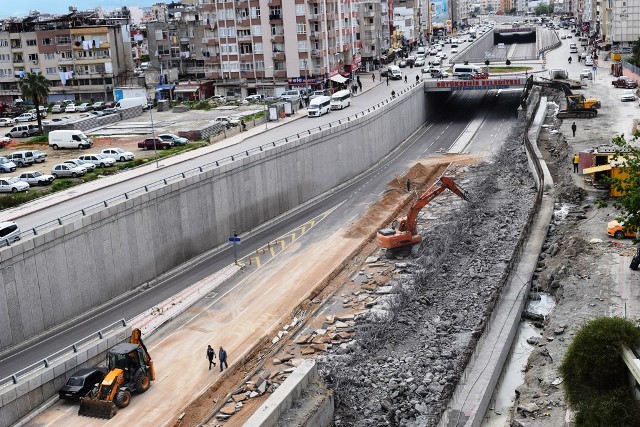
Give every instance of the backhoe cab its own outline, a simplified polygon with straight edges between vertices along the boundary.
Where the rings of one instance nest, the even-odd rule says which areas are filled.
[[[448,177],[441,177],[439,182],[435,183],[426,191],[421,195],[411,207],[407,216],[396,221],[392,224],[392,228],[384,228],[378,231],[377,236],[377,241],[380,247],[393,251],[398,251],[406,248],[421,242],[422,238],[417,229],[417,217],[422,208],[432,201],[436,197],[448,189],[463,199],[468,201],[469,198],[466,192],[456,185],[453,179]]]
[[[140,329],[134,329],[128,343],[120,343],[110,349],[107,358],[108,372],[101,383],[86,397],[81,398],[78,414],[84,416],[109,419],[116,415],[118,408],[123,408],[129,405],[132,392],[144,393],[150,386],[150,381],[155,380],[155,373],[153,363],[147,350],[141,339],[141,333]]]

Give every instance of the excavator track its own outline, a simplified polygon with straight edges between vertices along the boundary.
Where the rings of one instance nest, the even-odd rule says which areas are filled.
[[[570,110],[562,110],[557,113],[557,118],[563,119],[572,118],[593,118],[597,116],[598,111],[594,109],[574,109]]]

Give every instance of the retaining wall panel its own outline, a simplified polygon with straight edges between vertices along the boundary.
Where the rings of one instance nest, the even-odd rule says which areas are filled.
[[[18,281],[24,285],[17,287],[18,304],[21,315],[21,322],[25,336],[31,336],[41,331],[41,325],[38,325],[37,318],[42,316],[33,312],[35,312],[36,301],[39,297],[39,293],[37,287],[37,274],[35,266],[35,259],[31,257],[24,260],[23,280]]]
[[[10,304],[7,293],[7,279],[5,273],[6,268],[0,269],[0,343],[10,343],[14,342],[12,335],[11,321],[10,321],[8,304]]]

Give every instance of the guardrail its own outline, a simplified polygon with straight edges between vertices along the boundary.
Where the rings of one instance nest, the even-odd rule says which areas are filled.
[[[61,349],[45,358],[26,367],[4,378],[0,379],[0,389],[17,384],[25,377],[32,375],[39,369],[48,368],[51,363],[70,353],[77,353],[81,346],[97,339],[101,341],[104,337],[105,333],[112,331],[117,326],[127,326],[125,319],[122,319],[109,325],[88,336],[81,339],[66,347]]]
[[[185,171],[134,189],[62,216],[55,219],[21,232],[20,238],[35,236],[46,230],[83,217],[89,214],[95,213],[107,207],[129,199],[137,195],[146,193],[151,190],[157,189],[179,181],[239,160],[274,148],[278,146],[322,131],[361,118],[370,113],[393,101],[398,101],[400,95],[404,94],[420,84],[420,82],[413,82],[397,92],[395,98],[389,97],[371,107],[339,120],[331,122],[258,146],[212,162],[199,167],[190,169]],[[5,239],[0,246],[10,246],[12,242]]]

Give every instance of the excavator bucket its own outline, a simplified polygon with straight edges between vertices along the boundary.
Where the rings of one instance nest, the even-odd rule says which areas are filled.
[[[86,397],[80,399],[80,406],[78,411],[78,415],[83,416],[96,418],[109,419],[113,418],[117,412],[117,407],[113,402],[100,400],[95,398]]]

